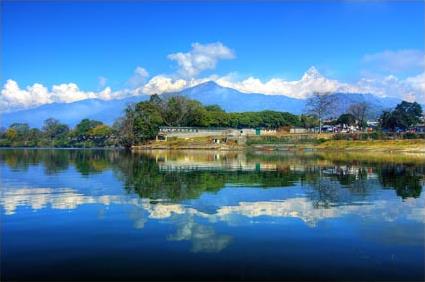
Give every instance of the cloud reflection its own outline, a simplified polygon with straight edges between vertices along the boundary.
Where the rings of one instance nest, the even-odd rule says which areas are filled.
[[[235,217],[241,218],[241,220],[261,217],[286,218],[298,218],[312,228],[316,227],[320,221],[352,215],[365,218],[389,222],[403,219],[425,223],[425,212],[423,196],[419,198],[410,198],[403,201],[396,198],[392,200],[376,200],[364,202],[354,202],[331,206],[326,208],[315,206],[313,200],[306,197],[297,196],[283,200],[255,201],[242,201],[236,204],[219,206],[213,213],[206,213],[191,206],[169,202],[139,198],[134,195],[109,195],[91,196],[82,194],[71,188],[23,188],[19,189],[2,189],[0,203],[4,210],[4,215],[12,215],[16,213],[19,207],[29,207],[34,211],[46,208],[55,209],[75,209],[82,205],[95,204],[104,206],[115,205],[129,205],[133,207],[129,214],[129,218],[134,222],[134,228],[142,229],[148,220],[163,221],[167,220],[176,226],[176,232],[167,238],[172,241],[181,241],[188,240],[192,242],[192,252],[219,252],[228,246],[233,239],[228,235],[217,234],[213,227],[215,222],[224,222],[230,225],[235,225]],[[201,220],[207,220],[211,225],[204,225],[197,222]]]

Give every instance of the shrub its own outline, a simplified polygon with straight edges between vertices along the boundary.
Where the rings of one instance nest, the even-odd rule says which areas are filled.
[[[418,137],[419,136],[415,133],[408,132],[403,135],[403,139],[417,139]]]

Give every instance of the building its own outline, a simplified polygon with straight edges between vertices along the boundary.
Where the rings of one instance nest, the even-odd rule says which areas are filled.
[[[180,138],[212,137],[212,143],[225,143],[229,140],[237,140],[243,137],[251,136],[272,135],[276,135],[276,129],[248,128],[243,128],[239,129],[235,128],[205,127],[183,127],[163,126],[159,128],[159,132],[155,139],[158,141],[166,141],[169,137]]]
[[[295,134],[297,134],[308,133],[308,129],[300,127],[294,127],[290,128],[289,132]]]

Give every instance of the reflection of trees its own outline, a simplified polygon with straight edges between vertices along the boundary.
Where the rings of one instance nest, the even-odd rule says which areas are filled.
[[[333,203],[339,202],[338,193],[340,187],[337,182],[330,179],[326,177],[321,177],[310,183],[310,186],[314,189],[310,194],[311,199],[314,207],[317,208],[328,208],[332,206],[332,202]]]
[[[352,160],[326,160],[323,156],[316,158],[312,155],[303,156],[285,155],[265,155],[247,154],[247,163],[260,163],[273,164],[276,170],[234,170],[220,169],[208,170],[168,171],[160,168],[154,156],[141,154],[134,154],[124,151],[102,150],[20,150],[0,150],[0,162],[15,170],[26,170],[32,165],[42,164],[46,174],[55,174],[68,169],[70,165],[74,166],[81,175],[88,175],[112,169],[119,179],[123,181],[127,190],[135,192],[144,198],[157,199],[170,199],[176,201],[196,198],[205,192],[216,192],[228,184],[262,187],[282,187],[291,186],[297,182],[311,186],[313,190],[311,194],[317,207],[328,206],[333,203],[344,201],[342,197],[342,192],[365,197],[371,190],[381,186],[395,189],[398,196],[403,198],[420,196],[425,166],[420,164],[410,165],[391,163],[368,163]],[[225,161],[231,161],[231,158],[238,158],[238,154],[227,154]],[[179,161],[176,156],[173,161]]]
[[[221,189],[227,184],[248,185],[253,185],[263,187],[269,187],[290,186],[293,182],[298,180],[299,176],[293,173],[272,171],[258,172],[234,171],[160,171],[159,167],[154,159],[148,156],[134,155],[129,155],[127,159],[117,160],[115,169],[119,177],[124,180],[126,189],[137,192],[142,198],[180,200],[185,199],[198,198],[203,192],[215,192]]]
[[[69,152],[65,150],[52,150],[48,149],[44,150],[18,149],[7,149],[5,150],[1,150],[0,157],[0,161],[6,163],[10,168],[20,170],[26,170],[32,165],[43,164],[46,174],[55,174],[68,168],[70,158],[69,157]]]
[[[67,169],[71,164],[75,166],[78,171],[83,175],[88,175],[94,173],[98,173],[110,168],[114,160],[118,158],[122,153],[117,151],[99,150],[82,150],[48,149],[41,149],[37,150],[31,149],[14,149],[10,150],[2,150],[0,154],[0,161],[6,163],[11,169],[27,170],[32,165],[42,164],[47,175],[56,174]]]
[[[383,187],[389,187],[395,189],[398,196],[402,197],[403,199],[411,197],[417,198],[420,196],[422,189],[420,182],[423,175],[423,168],[414,166],[392,165],[382,165],[379,169],[379,180]],[[422,173],[419,171],[422,170]]]

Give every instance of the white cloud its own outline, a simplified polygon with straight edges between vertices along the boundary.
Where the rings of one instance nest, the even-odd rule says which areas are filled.
[[[51,91],[41,84],[36,83],[31,86],[27,86],[25,89],[21,89],[16,81],[8,79],[6,82],[1,91],[0,102],[0,111],[10,111],[35,107],[46,104],[58,102],[59,103],[69,103],[85,99],[96,98],[106,100],[114,99],[121,95],[122,91],[112,93],[111,88],[107,87],[101,91],[97,92],[85,91],[81,91],[75,83],[62,84],[58,85],[53,85]]]
[[[51,103],[51,95],[48,91],[47,88],[42,85],[37,83],[24,89],[20,89],[20,88],[16,81],[12,80],[7,80],[1,91],[0,104],[0,110],[4,110],[11,109],[18,107],[24,108],[32,106],[38,106],[44,104]]]
[[[418,101],[425,104],[425,72],[422,73],[416,76],[410,77],[405,80],[408,85],[412,88],[414,95],[414,100]]]
[[[178,72],[182,77],[187,78],[192,78],[196,77],[199,73],[205,70],[210,70],[215,68],[218,60],[225,59],[232,59],[236,56],[233,51],[221,43],[217,42],[215,43],[206,44],[194,43],[192,44],[192,48],[189,52],[185,53],[174,53],[167,56],[171,60],[176,61],[179,67]]]
[[[138,87],[143,85],[146,81],[146,80],[149,76],[149,74],[146,69],[142,68],[144,67],[137,66],[135,70],[134,69],[134,73],[127,82],[133,87]]]
[[[363,93],[370,93],[374,94],[378,96],[386,96],[395,97],[406,100],[411,101],[416,101],[423,104],[425,103],[425,71],[424,73],[411,77],[404,79],[400,79],[393,75],[381,76],[367,78],[363,78],[357,82],[358,87],[362,90]]]
[[[407,71],[412,71],[423,70],[425,67],[425,54],[422,50],[409,49],[404,50],[400,50],[396,51],[387,50],[382,52],[371,54],[366,54],[363,58],[363,63],[370,69],[392,73],[397,73]]]

